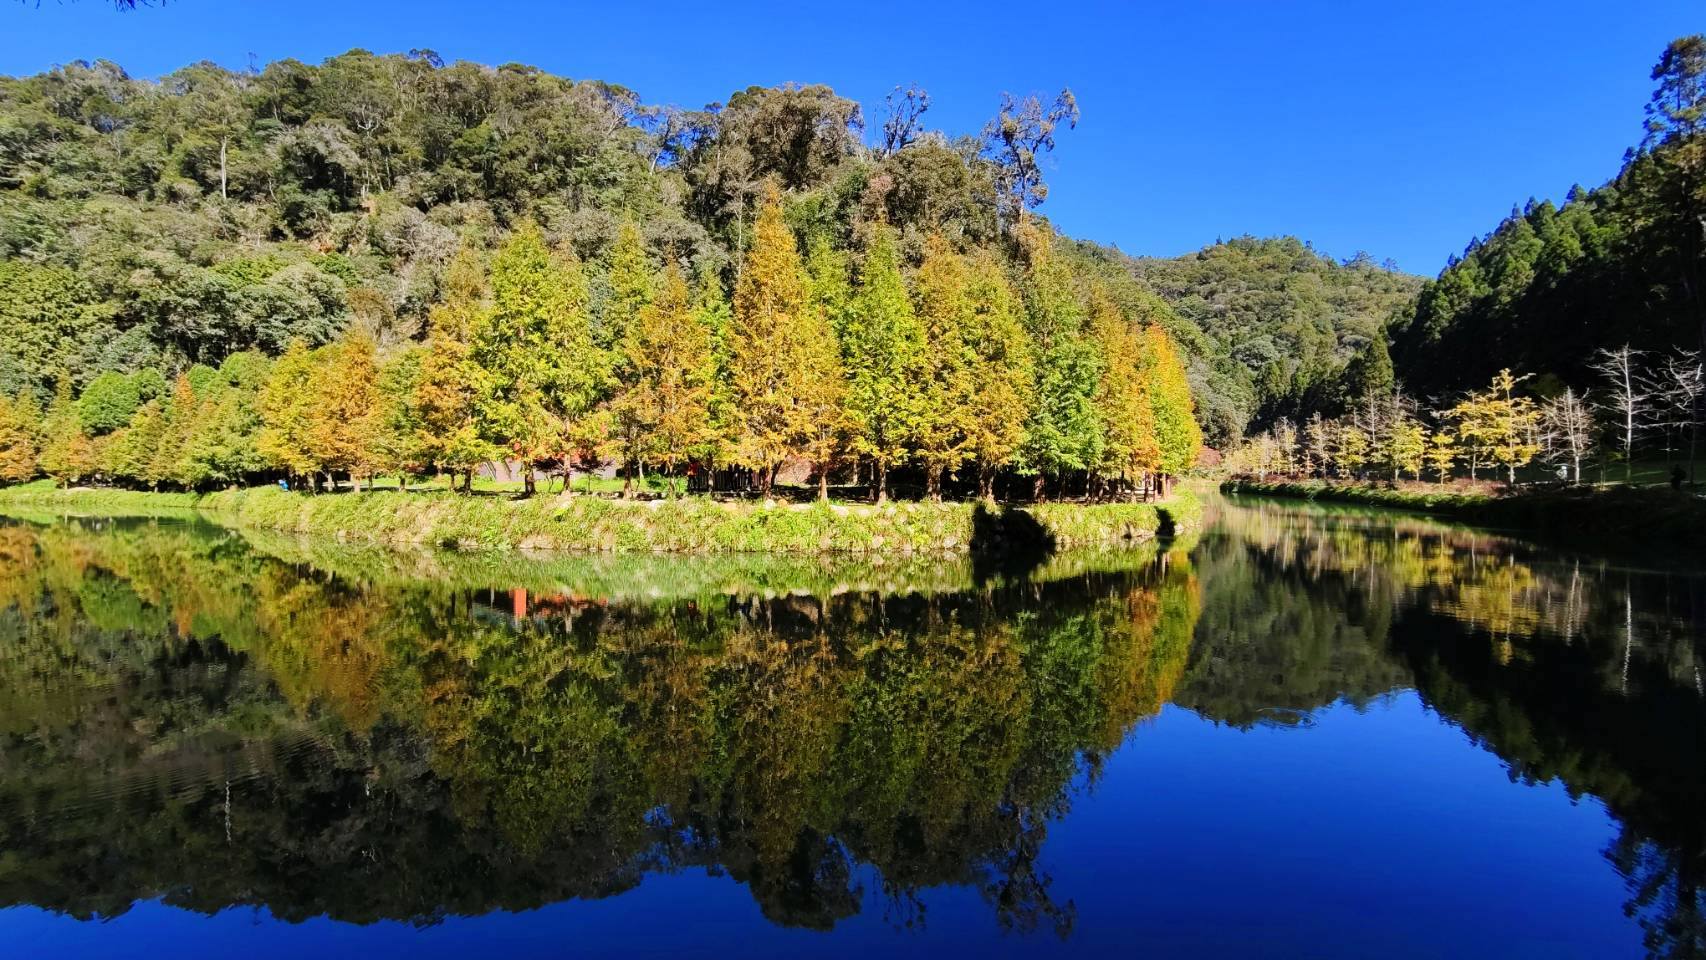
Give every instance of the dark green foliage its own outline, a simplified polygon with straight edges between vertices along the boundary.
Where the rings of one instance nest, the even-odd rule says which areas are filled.
[[[1612,181],[1590,192],[1573,187],[1563,208],[1531,200],[1485,237],[1476,240],[1421,292],[1412,310],[1393,330],[1394,358],[1401,378],[1417,393],[1442,394],[1484,381],[1502,367],[1576,383],[1589,382],[1595,350],[1625,346],[1654,351],[1706,346],[1706,153],[1706,38],[1696,35],[1670,43],[1651,75],[1657,86],[1647,110],[1646,136]]]
[[[1182,319],[1202,332],[1199,339],[1168,326],[1191,358],[1191,383],[1199,405],[1199,418],[1212,443],[1223,443],[1279,415],[1305,416],[1331,401],[1341,369],[1370,341],[1383,338],[1387,319],[1411,300],[1423,279],[1374,263],[1363,254],[1341,264],[1292,237],[1264,239],[1241,237],[1171,260],[1143,258],[1133,261],[1133,269]]]

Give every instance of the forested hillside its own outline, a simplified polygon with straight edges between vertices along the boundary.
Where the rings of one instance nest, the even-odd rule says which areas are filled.
[[[427,50],[383,57],[357,50],[313,66],[286,59],[246,73],[198,63],[155,81],[134,79],[113,63],[75,63],[29,78],[0,78],[0,465],[0,477],[201,488],[287,474],[300,479],[467,471],[486,459],[517,461],[527,474],[617,463],[627,471],[742,470],[741,481],[767,492],[782,463],[810,462],[820,486],[852,478],[882,497],[899,470],[936,496],[954,475],[989,494],[999,473],[1032,491],[1129,492],[1191,465],[1200,441],[1184,367],[1169,333],[1189,328],[1106,254],[1061,240],[1033,210],[1047,197],[1040,159],[1079,118],[1073,96],[1008,98],[980,135],[953,137],[926,129],[927,93],[897,88],[870,131],[860,106],[822,86],[751,87],[700,110],[651,105],[620,85],[558,77],[524,65],[445,64]]]
[[[1400,379],[1421,396],[1444,395],[1486,382],[1500,367],[1579,385],[1595,381],[1596,350],[1626,346],[1655,354],[1706,346],[1706,39],[1696,35],[1670,44],[1651,73],[1656,89],[1646,112],[1645,135],[1615,178],[1594,190],[1572,189],[1562,207],[1531,200],[1455,258],[1392,326],[1392,355]]]
[[[1297,239],[1240,237],[1173,259],[1139,258],[1132,261],[1134,270],[1182,319],[1200,331],[1201,342],[1194,344],[1193,380],[1204,425],[1216,438],[1236,438],[1247,428],[1283,415],[1296,415],[1300,408],[1328,410],[1341,404],[1340,379],[1352,356],[1383,335],[1388,318],[1414,297],[1424,281],[1361,253],[1343,262],[1324,255]]]

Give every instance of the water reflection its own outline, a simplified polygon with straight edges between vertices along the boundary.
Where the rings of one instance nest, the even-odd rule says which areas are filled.
[[[1074,914],[1037,862],[1048,826],[1134,723],[1158,710],[1184,668],[1198,601],[1185,553],[1130,552],[1060,558],[1020,582],[976,584],[938,565],[900,593],[904,571],[818,567],[792,591],[773,590],[776,569],[681,567],[672,581],[651,562],[575,558],[528,569],[522,587],[480,558],[403,557],[401,569],[376,567],[374,554],[267,541],[175,524],[70,523],[0,528],[0,901],[43,905],[81,917],[113,916],[144,897],[203,911],[254,903],[285,919],[416,920],[620,893],[650,872],[702,867],[734,876],[774,922],[824,929],[875,901],[902,925],[923,917],[922,889],[945,883],[977,887],[1005,927],[1068,932]],[[645,585],[646,601],[599,588],[614,578]],[[439,564],[425,580],[409,564]]]
[[[1706,957],[1706,698],[1700,664],[1706,649],[1706,578],[1693,571],[1644,571],[1542,550],[1517,540],[1413,518],[1253,500],[1226,506],[1198,554],[1206,599],[1198,640],[1179,702],[1236,725],[1257,723],[1273,705],[1304,712],[1340,697],[1360,704],[1402,687],[1413,687],[1430,707],[1501,759],[1515,782],[1561,782],[1573,797],[1596,796],[1619,822],[1619,836],[1604,854],[1624,879],[1629,893],[1623,911],[1638,923],[1651,956]]]
[[[255,904],[284,919],[435,920],[621,893],[657,873],[706,870],[738,880],[772,923],[826,930],[863,911],[903,928],[926,925],[933,888],[973,888],[1002,929],[1067,936],[1074,928],[1073,892],[1052,880],[1046,835],[1098,786],[1105,759],[1169,702],[1231,729],[1308,728],[1319,710],[1343,702],[1371,711],[1406,689],[1504,763],[1516,788],[1551,780],[1604,803],[1619,828],[1604,857],[1627,883],[1626,910],[1654,956],[1706,955],[1706,719],[1699,667],[1706,614],[1702,578],[1544,552],[1518,541],[1411,518],[1253,501],[1223,504],[1202,538],[1158,549],[1063,553],[1032,569],[995,569],[923,558],[884,565],[738,557],[710,561],[647,557],[501,558],[438,552],[400,553],[159,522],[8,522],[0,536],[0,904],[34,904],[82,918],[116,916],[146,898],[204,912]]]

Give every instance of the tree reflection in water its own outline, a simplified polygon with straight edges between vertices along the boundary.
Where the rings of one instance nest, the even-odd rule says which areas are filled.
[[[979,888],[1003,926],[1069,931],[1073,906],[1055,896],[1039,856],[1048,825],[1064,814],[1093,757],[1115,748],[1133,724],[1157,711],[1184,668],[1198,601],[1189,560],[1151,550],[1059,557],[1019,581],[976,583],[964,569],[933,569],[914,587],[901,571],[732,569],[724,580],[684,575],[680,594],[616,600],[594,591],[624,573],[610,558],[556,561],[504,584],[477,560],[451,560],[429,580],[377,566],[371,552],[345,555],[185,525],[106,523],[0,526],[0,843],[0,897],[88,917],[116,915],[144,897],[204,911],[251,903],[284,918],[434,919],[622,892],[650,872],[704,867],[739,879],[774,922],[825,929],[862,908],[867,867],[896,922],[921,922],[924,889],[948,883]],[[816,590],[775,591],[774,578],[815,581]],[[672,582],[648,559],[634,576]],[[886,589],[857,589],[875,576]]]
[[[1342,702],[1367,710],[1405,689],[1501,759],[1515,782],[1561,782],[1574,797],[1598,797],[1620,826],[1605,856],[1629,886],[1626,906],[1654,956],[1706,956],[1706,711],[1699,670],[1706,603],[1701,576],[1624,568],[1412,517],[1242,501],[1224,504],[1200,540],[1153,548],[1055,555],[1034,569],[923,558],[893,562],[595,557],[520,560],[451,553],[395,553],[163,523],[67,522],[0,525],[0,903],[35,904],[83,917],[116,915],[144,897],[203,911],[258,904],[280,917],[416,921],[616,894],[657,873],[697,869],[733,876],[773,922],[822,929],[869,909],[904,927],[926,923],[931,888],[975,888],[1005,929],[1069,933],[1073,899],[1050,881],[1045,839],[1138,723],[1171,703],[1233,729],[1308,723],[1318,709]]]

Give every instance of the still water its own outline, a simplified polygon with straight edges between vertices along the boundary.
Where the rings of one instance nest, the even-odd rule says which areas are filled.
[[[1243,500],[1217,505],[1205,532],[1160,547],[1057,555],[1023,570],[927,560],[897,563],[626,557],[524,559],[361,549],[170,521],[0,520],[0,941],[7,956],[195,957],[680,955],[941,955],[1685,957],[1706,953],[1705,579],[1695,573],[1544,550],[1493,534],[1391,514]]]

